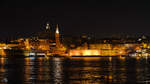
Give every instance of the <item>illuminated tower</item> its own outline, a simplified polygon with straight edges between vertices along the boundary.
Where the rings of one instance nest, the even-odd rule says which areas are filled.
[[[58,25],[57,23],[56,28],[55,37],[56,43],[56,47],[59,48],[60,48],[61,44],[60,43],[60,39],[58,38],[60,38]]]
[[[48,22],[46,25],[46,30],[50,30],[50,26]]]
[[[52,34],[50,29],[50,25],[51,24],[47,23],[45,29],[46,27],[44,37],[47,39],[51,39],[52,38]]]

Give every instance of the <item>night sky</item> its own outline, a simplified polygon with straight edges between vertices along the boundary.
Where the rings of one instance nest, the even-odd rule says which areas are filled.
[[[55,24],[59,24],[61,33],[68,35],[78,35],[84,33],[95,34],[100,37],[108,34],[110,34],[108,35],[120,33],[127,34],[145,34],[150,35],[150,6],[148,2],[144,2],[144,0],[139,1],[115,0],[111,1],[105,0],[84,0],[80,1],[82,0],[67,0],[63,1],[55,0],[43,1],[45,0],[36,1],[8,0],[4,0],[0,1],[0,36],[1,38],[13,36],[19,36],[28,35],[32,33],[43,31],[43,30],[46,23],[47,22],[51,23],[54,31],[54,26]]]

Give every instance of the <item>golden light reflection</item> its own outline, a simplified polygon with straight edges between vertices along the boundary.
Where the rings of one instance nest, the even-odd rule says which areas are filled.
[[[4,50],[4,49],[1,48],[0,50],[0,54],[2,57],[6,56],[6,54]]]
[[[112,57],[109,57],[109,61],[112,61]]]
[[[0,58],[0,65],[5,65],[5,58]],[[4,67],[0,67],[0,72],[4,72],[5,71]]]
[[[0,58],[0,64],[3,65],[5,64],[5,58]]]
[[[5,70],[2,66],[0,69],[0,72],[5,72]]]
[[[26,81],[30,81],[31,74],[31,70],[29,69],[31,69],[30,62],[30,58],[25,58],[25,71],[24,69],[25,73],[25,76],[24,74],[25,80]]]
[[[63,71],[62,62],[60,59],[60,58],[54,58],[53,61],[53,67],[54,65],[53,70],[55,80],[54,78],[54,84],[62,84],[62,83],[63,79],[62,81],[63,73],[62,69]]]
[[[30,58],[25,58],[25,65],[29,65],[30,63]]]
[[[125,57],[121,56],[119,56],[119,59],[124,60],[125,60]]]
[[[38,60],[39,61],[38,65],[42,65],[43,58],[41,57],[39,57]]]
[[[138,56],[137,55],[136,60],[139,60],[141,58]]]
[[[100,60],[102,58],[100,57],[70,57],[70,59],[83,60],[87,61],[96,60]]]
[[[112,82],[113,78],[112,74],[111,76],[110,74],[108,77],[110,84]]]

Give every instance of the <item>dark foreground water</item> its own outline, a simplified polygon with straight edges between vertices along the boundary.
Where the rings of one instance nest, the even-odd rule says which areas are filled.
[[[29,58],[21,58],[17,59],[11,58],[12,59],[4,58],[0,58],[0,84],[150,84],[150,60],[148,57],[147,59],[143,58],[130,58],[114,57],[110,57],[90,58],[80,58],[76,59],[60,58],[57,57],[53,58],[45,59],[47,58],[37,58],[31,57]]]

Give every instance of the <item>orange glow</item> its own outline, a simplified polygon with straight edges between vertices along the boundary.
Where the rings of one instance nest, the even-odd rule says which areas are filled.
[[[30,58],[25,58],[25,65],[30,65]]]
[[[125,57],[120,56],[118,57],[122,60],[125,60]]]
[[[75,50],[70,50],[69,55],[72,56],[113,56],[120,55],[124,55],[127,53],[123,50],[116,50],[110,49],[106,50],[102,50],[94,49],[96,50],[88,49],[89,50],[85,49],[84,50],[82,49],[83,50],[77,49],[73,49]]]
[[[0,64],[3,65],[5,64],[5,58],[0,58]]]
[[[140,50],[141,49],[138,45],[135,49],[136,50]]]
[[[83,56],[94,55],[100,55],[100,51],[98,50],[84,50],[82,53]]]
[[[0,49],[0,54],[2,57],[7,55],[6,54],[4,50],[5,49]]]
[[[69,56],[85,56],[96,55],[100,55],[100,50],[70,50],[69,54],[71,55]]]
[[[140,58],[141,57],[136,57],[136,60],[139,60]]]
[[[109,61],[112,61],[112,57],[109,57]]]
[[[112,80],[113,79],[112,75],[110,75],[108,76],[109,80]]]

